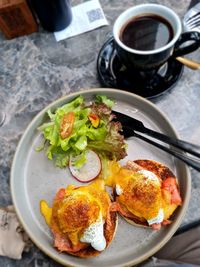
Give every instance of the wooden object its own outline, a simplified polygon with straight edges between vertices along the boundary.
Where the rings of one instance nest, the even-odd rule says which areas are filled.
[[[30,9],[26,1],[27,0],[0,0],[0,28],[3,33],[4,33],[5,37],[9,39],[29,34],[37,31],[38,27],[36,22]]]
[[[194,70],[200,69],[200,63],[183,57],[177,57],[176,60],[177,60],[189,68],[193,69]]]

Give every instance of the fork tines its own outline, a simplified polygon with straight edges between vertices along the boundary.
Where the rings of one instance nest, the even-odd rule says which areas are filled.
[[[199,26],[200,22],[200,12],[199,12],[194,15],[186,19],[185,21],[187,25],[187,26],[192,27],[194,27]]]

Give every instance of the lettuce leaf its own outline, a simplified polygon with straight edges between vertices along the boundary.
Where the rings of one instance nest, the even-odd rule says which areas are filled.
[[[111,109],[112,109],[114,105],[114,101],[108,98],[106,97],[108,96],[102,95],[97,95],[96,98],[95,102],[98,104],[103,103],[104,104]]]
[[[74,157],[79,156],[75,165],[81,167],[85,161],[86,150],[91,149],[108,159],[115,160],[120,160],[126,156],[126,147],[123,135],[121,135],[121,124],[113,121],[112,109],[114,102],[105,96],[98,95],[93,103],[88,106],[85,103],[83,96],[79,96],[70,102],[58,108],[54,111],[48,110],[47,114],[49,118],[49,121],[42,124],[38,129],[43,134],[46,154],[49,160],[54,160],[56,166],[62,168],[67,166],[72,155]],[[73,125],[73,129],[70,135],[64,139],[61,138],[60,132],[61,122],[64,115],[69,112],[74,112],[75,118]],[[92,113],[98,115],[100,121],[97,128],[94,128],[88,116]]]

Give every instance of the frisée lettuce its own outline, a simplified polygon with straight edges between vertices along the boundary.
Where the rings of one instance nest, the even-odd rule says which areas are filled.
[[[90,105],[86,105],[84,98],[81,95],[70,102],[58,108],[54,111],[50,110],[47,112],[49,120],[41,125],[38,129],[43,135],[44,140],[44,145],[37,150],[45,149],[47,158],[54,161],[56,166],[61,168],[66,167],[69,163],[70,157],[77,157],[77,161],[75,163],[76,167],[80,167],[85,163],[87,150],[93,150],[101,157],[105,159],[114,160],[118,161],[126,156],[126,147],[123,136],[121,133],[122,128],[120,123],[113,120],[112,109],[114,102],[103,95],[97,95],[94,101]]]

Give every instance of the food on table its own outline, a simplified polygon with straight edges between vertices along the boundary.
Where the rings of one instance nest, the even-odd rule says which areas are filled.
[[[41,212],[45,218],[46,223],[48,224],[52,232],[54,240],[54,246],[61,252],[66,252],[73,255],[84,258],[96,256],[106,249],[113,239],[117,225],[117,214],[115,210],[115,204],[111,200],[108,193],[106,192],[103,180],[98,179],[86,186],[81,186],[77,187],[73,185],[68,185],[66,189],[62,188],[57,192],[51,209],[43,199],[40,203]]]
[[[154,229],[159,229],[164,225],[170,224],[171,222],[170,218],[178,206],[182,204],[182,203],[177,180],[175,176],[168,167],[158,162],[151,160],[137,160],[133,161],[128,161],[124,168],[115,163],[110,164],[111,174],[107,178],[107,184],[112,185],[116,203],[116,208],[123,217],[130,223],[136,225],[152,227]]]
[[[44,139],[44,145],[37,150],[45,149],[48,159],[55,161],[55,165],[62,168],[68,166],[70,158],[77,159],[73,161],[73,166],[77,169],[82,167],[86,163],[88,152],[92,150],[101,158],[102,164],[107,160],[118,160],[123,159],[126,155],[126,146],[123,135],[121,133],[122,128],[120,122],[113,121],[114,115],[111,114],[114,102],[103,95],[97,95],[95,99],[91,104],[87,105],[86,104],[83,96],[79,96],[70,102],[58,108],[54,111],[49,110],[48,113],[49,121],[41,125],[38,129],[42,132]]]
[[[182,204],[178,183],[176,177],[167,166],[152,160],[142,160],[128,161],[124,167],[118,161],[126,156],[126,145],[122,133],[122,127],[120,123],[112,120],[116,117],[112,114],[113,101],[104,96],[96,96],[95,101],[86,106],[84,97],[80,96],[70,102],[58,108],[53,112],[49,110],[48,114],[50,121],[41,125],[39,129],[43,134],[45,143],[43,147],[46,151],[48,158],[55,161],[56,166],[61,167],[69,166],[72,175],[80,182],[88,182],[97,179],[86,186],[68,185],[66,189],[62,188],[57,192],[51,208],[44,199],[40,203],[40,210],[50,228],[53,235],[54,247],[60,252],[65,252],[79,257],[86,258],[96,256],[106,249],[113,239],[117,225],[117,211],[127,221],[134,225],[148,227],[157,230],[163,226],[171,223],[171,217],[178,206]],[[105,185],[113,188],[114,202],[112,202],[110,196],[106,190]]]

